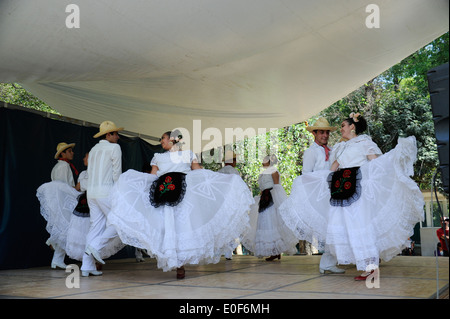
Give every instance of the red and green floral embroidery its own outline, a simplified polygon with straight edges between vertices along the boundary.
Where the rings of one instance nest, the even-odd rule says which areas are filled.
[[[161,176],[153,182],[150,188],[150,202],[152,206],[157,207],[162,206],[160,205],[175,206],[177,205],[183,200],[186,189],[186,174],[179,172],[171,172],[165,174]]]
[[[161,195],[168,191],[172,191],[175,190],[176,187],[175,186],[172,182],[172,178],[171,176],[167,176],[162,184],[159,185],[159,187],[160,195]]]
[[[335,181],[334,185],[335,191],[330,194],[332,195],[340,193],[341,193],[345,190],[349,190],[352,186],[352,183],[348,180],[352,178],[352,171],[347,169],[343,171],[342,175],[339,179]]]
[[[330,202],[331,206],[336,206],[345,207],[350,205],[359,199],[361,192],[361,188],[360,183],[362,176],[361,172],[359,167],[350,167],[330,173],[327,179],[329,186],[331,195]]]

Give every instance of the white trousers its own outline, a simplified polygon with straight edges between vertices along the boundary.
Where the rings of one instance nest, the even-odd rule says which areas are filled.
[[[60,264],[60,265],[64,264],[65,257],[66,253],[64,249],[63,249],[58,246],[56,246],[55,248],[54,246],[54,251],[52,260],[52,264]]]
[[[118,236],[115,228],[111,225],[107,227],[106,224],[106,216],[110,210],[110,204],[107,198],[95,198],[97,199],[90,198],[88,201],[90,212],[90,228],[86,238],[86,247],[90,246],[99,252],[112,240]],[[88,271],[96,270],[95,259],[91,256],[85,253],[83,256],[81,270]]]
[[[322,255],[320,261],[320,265],[319,267],[324,270],[328,270],[332,267],[337,265],[337,260],[336,256],[332,255],[331,253],[326,250],[325,251]]]

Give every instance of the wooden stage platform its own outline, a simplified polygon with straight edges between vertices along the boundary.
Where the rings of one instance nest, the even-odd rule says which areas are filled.
[[[156,268],[156,259],[147,257],[144,262],[138,263],[133,259],[119,259],[107,261],[103,268],[103,276],[80,277],[78,288],[76,273],[44,267],[26,269],[0,270],[0,298],[89,299],[265,299],[427,299],[448,298],[449,276],[449,258],[445,257],[398,256],[389,262],[382,262],[379,269],[379,288],[369,286],[364,282],[356,282],[353,278],[360,274],[353,265],[339,266],[346,269],[345,274],[331,274],[321,275],[318,270],[320,255],[306,256],[301,255],[289,256],[282,256],[281,260],[269,262],[252,256],[234,256],[232,261],[223,259],[216,265],[186,266],[186,279],[176,280],[175,271],[164,272]]]

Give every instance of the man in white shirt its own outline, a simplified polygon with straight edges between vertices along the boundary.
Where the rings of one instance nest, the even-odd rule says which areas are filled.
[[[97,275],[103,274],[96,270],[95,260],[104,265],[104,261],[100,258],[100,252],[109,242],[117,237],[117,233],[113,226],[106,226],[106,216],[110,209],[110,204],[108,200],[108,195],[114,184],[118,180],[122,170],[122,154],[120,146],[117,143],[119,139],[118,131],[124,130],[117,127],[112,121],[105,121],[101,123],[99,131],[93,138],[101,137],[101,140],[93,147],[89,153],[87,196],[90,213],[90,228],[86,240],[86,252],[83,258],[81,270],[82,270],[82,276]]]
[[[74,170],[76,173],[77,176],[77,172],[75,168],[71,162],[73,160],[74,156],[73,148],[75,147],[75,143],[68,144],[64,142],[57,144],[57,151],[54,158],[58,160],[51,172],[51,181],[61,181],[66,183],[75,188],[74,175]]]
[[[319,170],[330,170],[332,163],[328,160],[332,151],[328,146],[328,140],[331,131],[334,131],[338,128],[331,127],[325,118],[321,117],[314,124],[314,126],[308,126],[306,129],[314,135],[314,142],[304,153],[302,174]],[[320,259],[319,271],[323,274],[327,272],[336,273],[343,273],[346,271],[337,267],[337,259],[326,250],[325,251]]]
[[[62,142],[57,145],[57,151],[54,158],[58,160],[51,172],[51,181],[60,181],[65,183],[75,188],[74,175],[78,175],[78,172],[74,166],[71,162],[73,160],[74,156],[73,148],[76,147],[74,143],[69,144]],[[54,250],[53,259],[52,257],[51,267],[55,269],[57,267],[64,269],[68,266],[64,263],[66,253],[65,251],[65,247],[60,247],[56,242],[52,241],[52,236],[47,241],[47,245],[52,246]]]

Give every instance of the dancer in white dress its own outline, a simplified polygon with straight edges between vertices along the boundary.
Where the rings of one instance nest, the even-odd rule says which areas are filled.
[[[388,261],[401,252],[414,230],[414,226],[423,219],[423,198],[419,188],[409,176],[413,176],[413,164],[416,159],[417,150],[415,137],[399,138],[397,147],[382,156],[380,150],[370,137],[362,133],[367,127],[366,121],[361,115],[352,113],[341,125],[342,137],[348,140],[335,145],[330,159],[333,163],[331,169],[334,173],[324,170],[304,174],[298,177],[294,181],[290,197],[281,206],[279,211],[287,226],[296,233],[297,238],[312,241],[314,237],[319,239],[319,249],[327,248],[330,253],[336,256],[339,264],[355,264],[358,270],[364,271],[378,268],[379,258]],[[365,272],[354,280],[365,280],[370,273]]]
[[[251,231],[246,235],[242,241],[244,246],[258,257],[269,256],[266,260],[271,261],[277,258],[280,259],[282,253],[294,254],[296,251],[296,245],[298,241],[291,230],[286,227],[277,212],[278,207],[287,199],[287,195],[283,187],[280,183],[280,174],[274,165],[278,162],[276,155],[264,157],[262,164],[265,170],[259,175],[258,183],[261,191],[260,195],[254,197],[256,203],[251,206],[250,218],[251,222]]]
[[[90,224],[89,206],[88,205],[86,196],[87,178],[87,171],[85,170],[79,174],[76,189],[80,191],[77,195],[77,206],[73,209],[66,235],[66,252],[69,257],[75,260],[81,261],[85,250],[86,242],[86,236],[89,230]],[[84,164],[87,168],[88,162],[88,153],[86,153],[83,159]],[[62,190],[55,189],[54,192],[59,192]]]
[[[51,172],[51,178],[52,182],[46,183],[38,187],[36,195],[40,202],[40,213],[47,222],[46,229],[50,235],[46,243],[54,249],[54,253],[51,263],[51,267],[55,269],[56,267],[64,269],[67,267],[64,261],[66,253],[66,236],[69,225],[72,212],[77,203],[77,197],[80,193],[75,188],[74,175],[78,175],[78,172],[71,162],[74,156],[73,148],[75,147],[75,143],[68,144],[64,142],[57,144],[57,151],[54,158],[58,160]],[[56,193],[54,192],[60,188],[65,190],[61,192]]]
[[[225,152],[225,163],[223,167],[217,171],[217,172],[225,174],[233,174],[237,175],[241,177],[240,173],[236,168],[237,161],[236,160],[236,155],[233,151],[229,150]],[[242,245],[240,244],[240,240],[238,237],[235,241],[239,242],[238,246],[236,248],[236,253],[242,255]],[[233,250],[228,250],[230,251],[225,252],[225,256],[226,260],[232,260]]]
[[[249,189],[239,176],[228,174],[222,174],[201,168],[193,152],[180,150],[181,138],[179,131],[163,133],[160,144],[167,152],[155,154],[151,162],[152,168],[151,174],[130,170],[122,174],[111,192],[112,209],[108,216],[108,222],[114,226],[123,242],[135,247],[146,249],[148,254],[157,258],[157,266],[164,271],[177,270],[177,278],[182,279],[185,275],[184,265],[195,264],[216,263],[220,261],[220,256],[237,245],[235,238],[239,238],[249,227],[248,211],[253,199]]]

